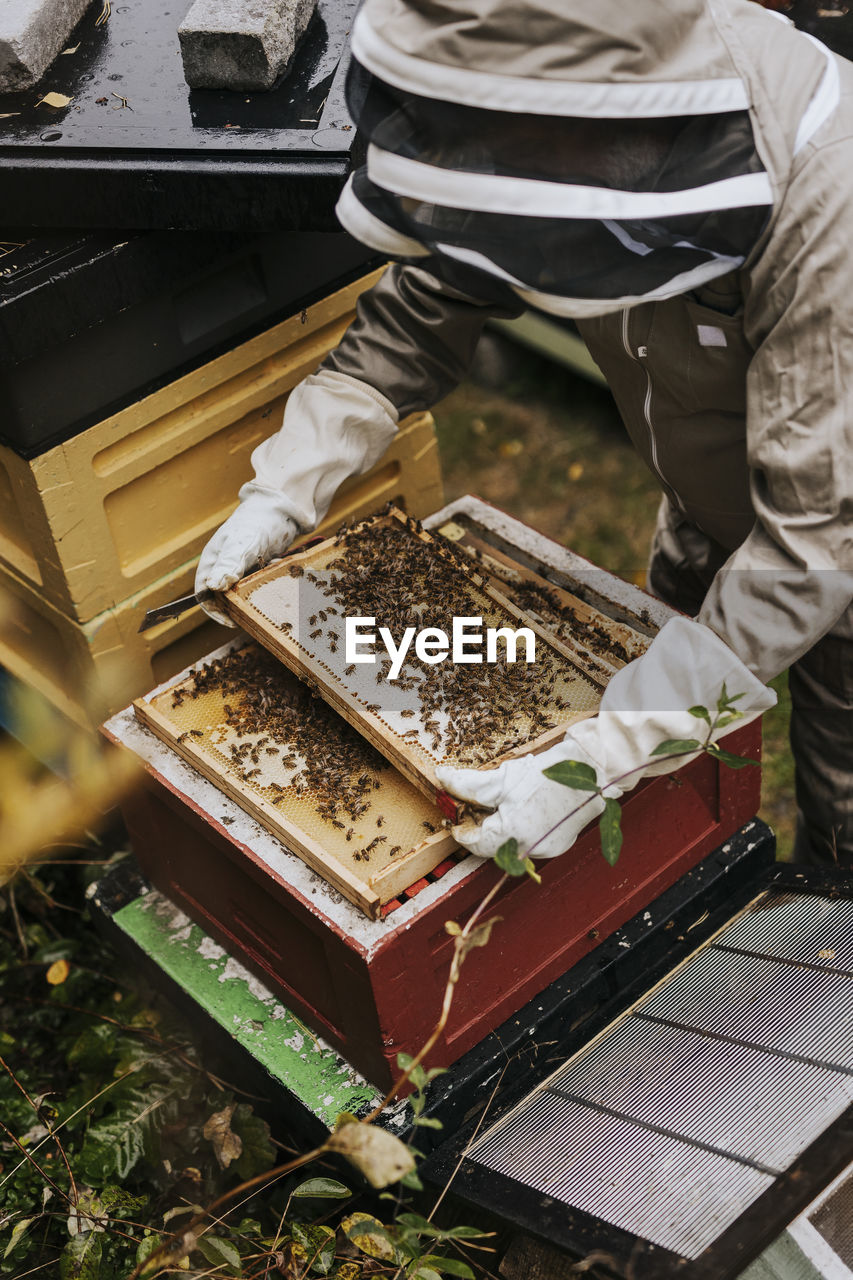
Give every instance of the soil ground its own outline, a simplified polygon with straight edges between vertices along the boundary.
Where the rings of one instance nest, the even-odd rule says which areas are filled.
[[[632,447],[608,391],[504,340],[488,336],[481,347],[471,380],[465,382],[435,408],[447,500],[470,491],[499,506],[606,569],[642,587],[645,583],[645,566],[660,494],[658,485]],[[793,765],[788,744],[789,702],[785,675],[773,683],[779,694],[779,706],[766,716],[761,816],[777,831],[779,858],[790,859],[795,825]]]

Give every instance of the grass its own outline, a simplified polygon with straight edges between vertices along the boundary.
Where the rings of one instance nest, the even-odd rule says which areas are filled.
[[[466,381],[434,410],[442,460],[447,501],[472,491],[613,573],[641,587],[645,585],[645,567],[660,495],[659,487],[631,445],[609,392],[544,360],[502,343],[489,362],[492,387]],[[788,744],[790,706],[785,675],[772,683],[779,694],[779,705],[765,717],[761,816],[776,830],[779,858],[791,859],[795,822],[793,764]]]

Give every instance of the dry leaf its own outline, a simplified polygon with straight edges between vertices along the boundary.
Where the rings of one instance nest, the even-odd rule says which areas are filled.
[[[46,973],[47,982],[51,985],[56,986],[63,984],[66,980],[70,971],[70,966],[67,959],[60,959],[51,964]]]
[[[232,1161],[241,1155],[243,1148],[242,1139],[230,1129],[230,1120],[236,1108],[236,1103],[232,1103],[221,1111],[212,1114],[204,1125],[203,1136],[212,1143],[217,1160],[221,1168],[227,1168]]]
[[[21,114],[20,112],[10,112],[8,113],[4,113],[0,114],[0,120],[2,119],[11,118],[17,116]]]
[[[516,439],[502,442],[498,445],[498,453],[503,458],[512,458],[518,456],[525,451],[522,441]]]
[[[56,108],[63,108],[68,106],[72,100],[71,96],[55,92],[49,92],[42,97],[36,104],[36,106],[44,104]]]
[[[76,52],[79,47],[80,44],[68,47],[61,51],[61,55],[70,55]]]
[[[486,946],[489,942],[492,929],[503,917],[495,916],[481,923],[474,928],[469,935],[462,937],[457,945],[459,953],[460,964],[472,949]]]
[[[326,1144],[327,1149],[343,1155],[358,1169],[373,1187],[379,1189],[398,1181],[408,1173],[415,1169],[415,1162],[411,1152],[398,1138],[384,1130],[357,1121],[344,1124],[331,1134]]]

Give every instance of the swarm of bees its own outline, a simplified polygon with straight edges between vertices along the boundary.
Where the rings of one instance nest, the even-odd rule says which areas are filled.
[[[383,756],[263,649],[251,645],[211,661],[192,673],[191,681],[172,692],[173,709],[214,690],[223,696],[225,721],[242,741],[231,743],[228,750],[232,771],[249,785],[261,786],[262,757],[278,756],[282,768],[294,772],[286,785],[273,781],[262,785],[279,805],[291,789],[298,795],[309,793],[319,815],[341,830],[364,815],[372,806],[372,792],[382,786],[378,774],[389,767]],[[179,741],[204,737],[203,730],[193,728],[180,735]],[[366,858],[380,841],[376,839],[364,851]],[[350,826],[346,838],[351,841],[354,829]],[[385,818],[378,817],[375,825],[381,826]]]
[[[460,664],[449,660],[429,665],[416,657],[413,646],[393,689],[416,692],[420,705],[419,713],[407,708],[400,715],[411,720],[418,715],[418,726],[403,730],[400,736],[413,746],[427,747],[437,759],[464,765],[484,764],[535,739],[556,726],[572,708],[560,656],[540,642],[534,662],[508,661],[505,646],[499,644],[496,663]],[[444,540],[424,539],[419,521],[379,521],[339,531],[333,543],[338,550],[322,572],[306,571],[305,576],[331,603],[310,616],[309,624],[327,614],[376,617],[376,628],[385,627],[398,639],[409,626],[418,631],[433,627],[448,631],[451,617],[483,617],[483,626],[510,623],[481,592],[482,580],[466,554]],[[376,684],[386,681],[391,658],[377,655]],[[381,702],[364,703],[367,711],[381,716]],[[319,631],[313,630],[308,640],[318,639]],[[335,653],[335,638],[328,647]],[[579,671],[571,677],[584,679]]]

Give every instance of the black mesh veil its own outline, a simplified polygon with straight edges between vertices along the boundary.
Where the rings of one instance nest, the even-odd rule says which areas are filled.
[[[354,176],[339,211],[349,230],[396,258],[429,256],[441,263],[441,275],[489,277],[491,291],[511,290],[546,309],[567,314],[589,314],[613,304],[682,292],[741,265],[759,238],[771,211],[770,185],[757,153],[747,110],[735,110],[696,115],[614,119],[535,115],[477,107],[425,97],[382,81],[353,60],[348,81],[349,107],[368,145],[367,165]]]

